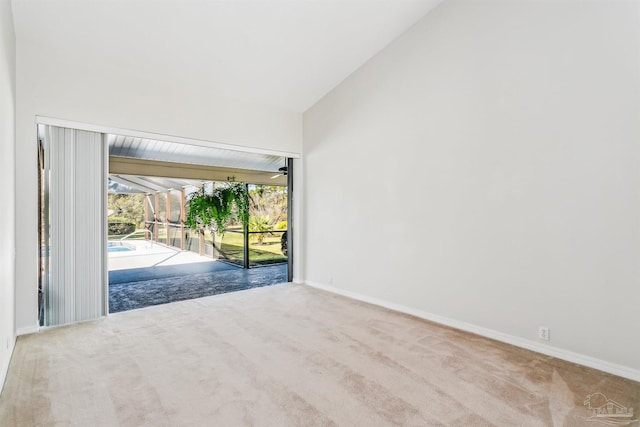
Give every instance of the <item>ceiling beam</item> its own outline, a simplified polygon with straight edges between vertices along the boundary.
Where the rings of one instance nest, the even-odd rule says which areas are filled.
[[[269,172],[188,164],[137,159],[109,156],[109,173],[113,174],[128,175],[147,176],[182,179],[189,179],[220,182],[233,180],[252,184],[287,186],[287,181],[286,176],[282,175],[272,179],[278,172]]]
[[[115,180],[131,187],[137,188],[144,191],[148,193],[151,192],[166,191],[167,189],[163,186],[156,183],[150,182],[142,179],[136,176],[125,176],[115,175],[111,174],[111,178]]]

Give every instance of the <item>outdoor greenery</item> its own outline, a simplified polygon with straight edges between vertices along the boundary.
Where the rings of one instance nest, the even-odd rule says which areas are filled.
[[[142,231],[139,232],[127,237],[127,240],[145,240],[145,233]],[[127,233],[123,234],[108,234],[108,237],[107,237],[109,241],[114,241],[121,240],[123,236],[124,237],[128,235],[130,233]]]
[[[108,235],[125,235],[133,232],[136,228],[136,223],[129,218],[125,217],[115,217],[111,216],[113,217],[109,217],[108,224]]]
[[[285,187],[261,185],[250,186],[249,196],[250,198],[250,212],[252,217],[269,218],[270,229],[276,228],[283,229],[276,226],[284,221],[284,229],[286,229],[287,211],[287,193]]]
[[[249,230],[253,241],[258,245],[264,245],[266,237],[274,237],[275,235],[272,230],[287,230],[287,193],[285,187],[261,185],[255,185],[250,187],[249,195],[250,197],[250,213]],[[278,253],[281,254],[280,246],[278,244]]]
[[[249,257],[251,264],[269,264],[282,262],[286,262],[287,258],[282,252],[280,243],[282,232],[277,232],[265,235],[262,244],[255,242],[249,244]],[[219,247],[229,260],[241,264],[243,259],[243,234],[236,232],[229,232],[216,238],[216,247]]]
[[[118,222],[123,223],[134,223],[134,229],[142,224],[144,220],[144,194],[108,194],[108,209],[111,215],[109,216],[108,223],[114,223]]]
[[[229,221],[236,220],[247,226],[249,220],[249,197],[245,183],[233,182],[231,183],[224,183],[222,186],[216,187],[209,193],[205,191],[204,187],[189,195],[186,206],[187,211],[186,214],[185,223],[189,228],[196,229],[202,229],[214,226],[217,233],[224,234],[225,226]]]
[[[257,240],[257,244],[261,245],[263,244],[266,233],[272,229],[271,221],[270,216],[266,215],[264,216],[254,216],[250,217],[249,224],[249,231],[252,232],[251,237]]]
[[[238,182],[211,183],[187,195],[185,211],[184,225],[195,232],[187,232],[187,246],[191,250],[195,249],[190,242],[201,236],[216,249],[220,251],[231,261],[241,263],[244,255],[244,245],[243,230],[246,225],[250,232],[250,241],[249,248],[251,264],[267,264],[287,261],[282,251],[281,240],[283,234],[287,229],[287,192],[285,187],[260,185],[248,185]],[[144,194],[109,194],[109,201],[109,233],[111,238],[128,234],[144,224]],[[169,244],[165,228],[161,225],[154,233],[154,238]],[[160,201],[161,208],[158,214],[162,217],[166,199]],[[145,234],[141,233],[133,237],[144,238]],[[173,213],[174,205],[172,200],[171,208]]]

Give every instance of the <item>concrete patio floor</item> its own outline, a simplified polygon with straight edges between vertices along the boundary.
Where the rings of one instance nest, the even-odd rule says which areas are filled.
[[[108,252],[109,271],[137,268],[198,263],[206,261],[213,262],[212,257],[201,256],[195,253],[189,251],[185,251],[146,240],[124,240],[124,244],[131,246],[136,249],[131,251],[121,252]]]
[[[190,252],[179,250],[147,241],[125,241],[136,249],[125,252],[109,252],[109,312],[113,313],[150,306],[191,299],[287,282],[287,265],[283,264],[254,268],[248,270]]]

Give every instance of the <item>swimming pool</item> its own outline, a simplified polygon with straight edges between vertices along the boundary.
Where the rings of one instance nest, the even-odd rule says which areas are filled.
[[[124,252],[133,251],[135,250],[135,246],[126,243],[120,242],[108,242],[107,250],[111,253],[112,252]]]

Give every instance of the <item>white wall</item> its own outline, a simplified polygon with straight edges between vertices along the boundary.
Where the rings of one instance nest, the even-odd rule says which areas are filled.
[[[17,260],[16,321],[19,334],[37,329],[37,224],[36,115],[107,126],[196,139],[240,146],[296,153],[301,152],[302,114],[225,99],[203,90],[207,85],[197,79],[176,82],[161,69],[142,75],[118,64],[87,60],[62,46],[45,46],[17,38],[17,89],[18,93],[16,135],[17,192],[21,195],[17,203],[17,228],[21,230],[17,248]]]
[[[10,0],[0,0],[0,181],[1,185],[0,206],[0,392],[2,388],[15,342],[15,322],[14,297],[15,279],[14,258],[15,236],[15,217],[14,213],[15,197],[14,178],[15,140],[15,39],[12,13]]]
[[[426,313],[437,315],[536,344],[538,325],[551,328],[551,347],[640,372],[640,341],[635,338],[639,324],[640,271],[640,3],[635,1],[447,1],[439,6],[304,114],[305,227],[304,244],[305,280]]]

